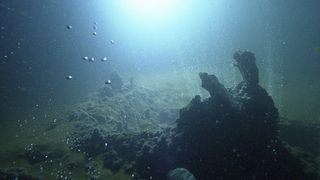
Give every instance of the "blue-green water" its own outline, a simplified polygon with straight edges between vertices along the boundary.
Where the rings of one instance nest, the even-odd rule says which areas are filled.
[[[57,167],[59,163],[51,165],[40,171],[39,164],[31,164],[17,156],[30,144],[51,144],[50,148],[59,149],[79,164],[75,171],[80,173],[74,179],[87,179],[88,177],[82,168],[86,163],[82,156],[72,154],[65,140],[75,131],[73,122],[68,121],[69,114],[75,110],[89,108],[94,109],[85,113],[107,114],[124,122],[123,115],[118,109],[127,109],[135,123],[128,123],[124,131],[153,130],[163,126],[171,125],[178,116],[178,110],[188,104],[195,95],[199,94],[203,97],[209,97],[208,93],[202,88],[198,73],[205,72],[216,75],[226,87],[233,87],[242,80],[237,69],[233,67],[232,54],[239,49],[248,49],[255,54],[260,75],[260,84],[272,97],[284,123],[299,122],[303,132],[308,132],[308,128],[320,124],[320,80],[320,33],[319,12],[320,3],[316,0],[299,1],[273,0],[259,0],[255,1],[241,0],[171,0],[148,0],[156,6],[151,6],[147,0],[130,0],[60,1],[48,0],[10,1],[0,0],[0,135],[0,168],[19,167],[25,168],[29,172],[45,179],[56,178]],[[138,88],[131,92],[124,92],[111,101],[103,99],[99,92],[109,84],[105,82],[111,79],[115,72],[121,76],[124,85],[134,84]],[[306,149],[301,143],[291,145],[303,152],[314,149],[312,157],[315,161],[314,169],[319,170],[319,141]],[[107,168],[102,168],[100,178],[111,178],[112,174]],[[130,178],[131,174],[120,172],[112,178],[121,179]],[[162,112],[165,123],[154,121],[155,114]],[[320,134],[318,129],[309,129],[313,132],[311,139]],[[140,97],[136,100],[128,100],[130,96]],[[101,61],[105,56],[107,61]],[[90,62],[93,57],[95,62]]]

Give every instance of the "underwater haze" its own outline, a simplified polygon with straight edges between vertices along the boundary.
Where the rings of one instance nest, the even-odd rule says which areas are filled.
[[[148,0],[93,0],[89,1],[69,0],[0,0],[0,151],[0,179],[192,179],[291,179],[288,174],[299,171],[295,177],[310,179],[320,179],[320,21],[319,0]],[[275,158],[280,167],[298,163],[274,174],[268,167],[277,167],[274,162],[258,164],[252,159],[269,159]],[[233,158],[244,158],[237,161],[220,149],[229,149],[233,153],[240,152]],[[249,120],[271,122],[266,126],[253,123]],[[261,153],[248,155],[246,150],[252,148]],[[250,88],[252,76],[260,81]],[[264,133],[258,135],[248,127]],[[272,153],[261,147],[271,148]],[[249,170],[258,166],[262,169]],[[242,145],[252,143],[251,147]],[[245,134],[247,130],[254,134]],[[245,125],[237,122],[250,123]],[[221,164],[221,169],[215,164]]]

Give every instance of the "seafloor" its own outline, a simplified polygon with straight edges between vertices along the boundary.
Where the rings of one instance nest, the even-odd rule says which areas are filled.
[[[46,114],[39,110],[18,118],[13,116],[11,121],[6,121],[1,124],[0,148],[0,179],[143,179],[175,179],[168,176],[168,172],[177,168],[186,168],[198,179],[320,179],[320,124],[313,124],[300,121],[294,121],[281,117],[271,98],[264,89],[259,86],[258,70],[255,65],[253,53],[246,52],[236,52],[234,57],[243,79],[236,87],[229,89],[225,88],[214,75],[200,72],[200,80],[203,88],[209,92],[210,97],[202,98],[198,95],[193,97],[183,96],[170,85],[166,90],[149,89],[141,86],[132,80],[124,81],[118,74],[113,75],[112,84],[107,85],[88,96],[84,101],[73,106],[60,107]]]

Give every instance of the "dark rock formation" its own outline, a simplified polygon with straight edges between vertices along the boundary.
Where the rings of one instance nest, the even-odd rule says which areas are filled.
[[[234,89],[226,90],[214,75],[208,75],[205,73],[200,73],[200,77],[202,81],[202,87],[209,91],[211,97],[201,102],[199,96],[195,97],[188,106],[180,111],[180,117],[177,121],[176,136],[173,142],[173,147],[181,150],[175,154],[177,161],[192,172],[196,177],[201,179],[224,178],[231,179],[240,177],[246,179],[281,179],[303,177],[303,173],[298,168],[299,166],[280,142],[278,136],[278,111],[274,106],[273,100],[263,88],[259,86],[258,70],[255,61],[254,54],[246,51],[242,52],[238,51],[233,55],[243,79]]]
[[[237,86],[231,89],[227,89],[218,80],[216,76],[205,73],[199,73],[203,88],[209,91],[210,97],[203,100],[197,94],[186,107],[180,110],[180,116],[176,121],[176,127],[164,129],[157,132],[128,133],[105,135],[96,129],[88,136],[77,136],[79,141],[75,149],[80,149],[90,156],[104,154],[104,167],[116,172],[122,168],[127,172],[133,175],[134,179],[166,179],[169,171],[181,167],[188,169],[198,179],[313,179],[314,177],[305,173],[299,160],[293,157],[279,140],[278,127],[279,115],[271,97],[259,84],[258,68],[255,63],[255,58],[253,53],[246,51],[238,51],[233,55],[243,79]],[[142,117],[147,119],[152,116],[152,111],[145,110]],[[164,112],[158,116],[167,117],[166,113]],[[109,143],[107,147],[103,147],[105,142]]]
[[[209,75],[206,73],[199,73],[200,78],[202,82],[202,87],[207,90],[210,94],[211,98],[211,100],[215,101],[215,103],[222,103],[225,105],[230,105],[232,104],[230,95],[225,87],[219,82],[217,77],[214,75]]]
[[[109,169],[114,172],[118,172],[120,169],[124,164],[124,163],[115,150],[111,149],[112,150],[109,150],[105,153],[104,158],[104,167],[108,168]]]
[[[250,85],[255,86],[259,84],[259,78],[258,69],[255,62],[255,55],[252,53],[248,51],[238,51],[234,53],[233,57],[236,62],[235,61],[235,66],[239,69],[242,76],[244,82],[248,85]]]
[[[305,178],[308,176],[302,172],[301,164],[289,154],[279,140],[277,124],[279,120],[278,115],[278,111],[274,106],[273,100],[263,88],[259,84],[258,68],[255,63],[255,58],[253,53],[246,51],[239,51],[234,54],[234,58],[242,76],[243,80],[235,88],[227,90],[218,80],[215,76],[204,73],[199,74],[202,81],[202,87],[209,91],[211,97],[202,101],[200,96],[196,96],[187,107],[181,109],[174,136],[171,136],[172,142],[169,147],[168,150],[175,163],[176,167],[184,167],[191,171],[198,179],[232,179],[236,178],[249,179],[288,179]],[[167,166],[168,162],[164,161]]]
[[[3,180],[21,180],[41,180],[43,179],[39,177],[35,177],[29,174],[26,170],[22,168],[18,168],[14,167],[15,168],[0,169],[0,179]]]

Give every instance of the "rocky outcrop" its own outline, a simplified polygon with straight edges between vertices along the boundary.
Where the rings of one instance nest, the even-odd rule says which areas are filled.
[[[297,159],[293,158],[279,140],[277,126],[279,119],[278,111],[274,104],[272,99],[268,94],[259,84],[258,68],[255,63],[255,57],[253,53],[246,51],[239,51],[234,54],[234,59],[243,79],[237,86],[231,89],[226,89],[218,80],[216,76],[205,73],[200,73],[199,75],[202,82],[202,87],[210,93],[210,97],[204,100],[198,95],[193,98],[189,105],[180,110],[180,116],[177,120],[177,125],[172,136],[165,138],[170,139],[167,150],[163,150],[166,158],[163,158],[161,164],[172,169],[180,167],[184,167],[191,171],[197,179],[235,179],[239,178],[246,179],[292,179],[309,177],[302,171],[302,167]],[[163,178],[160,173],[153,172],[159,179]]]
[[[239,69],[243,79],[243,82],[250,86],[257,86],[259,83],[259,77],[258,70],[257,66],[255,62],[255,56],[252,52],[246,51],[238,51],[234,53],[233,57],[235,61],[235,66]]]
[[[199,73],[200,78],[202,82],[202,87],[208,91],[211,97],[210,101],[211,100],[216,102],[214,103],[220,103],[227,106],[232,105],[232,100],[230,94],[229,94],[227,89],[224,86],[224,85],[219,82],[217,77],[214,75],[209,75],[206,73]]]
[[[258,68],[255,63],[255,58],[253,53],[246,51],[239,51],[234,54],[234,59],[243,79],[235,88],[227,90],[218,80],[214,75],[209,75],[205,73],[200,73],[200,77],[202,81],[202,87],[209,91],[210,97],[202,101],[200,96],[196,96],[187,107],[183,108],[180,112],[180,117],[177,121],[176,136],[174,140],[172,146],[179,150],[175,154],[177,162],[191,171],[196,177],[201,179],[224,178],[231,179],[240,177],[246,179],[276,179],[304,177],[304,175],[298,167],[299,163],[291,157],[279,140],[277,124],[279,120],[278,110],[275,107],[272,99],[264,89],[259,84]]]
[[[114,134],[105,136],[99,130],[93,130],[88,136],[80,135],[79,142],[77,148],[81,149],[92,156],[103,154],[104,160],[104,167],[116,172],[122,169],[131,174],[133,179],[153,179],[180,178],[186,175],[192,178],[203,179],[313,179],[314,177],[304,172],[301,163],[289,153],[279,139],[279,131],[278,126],[279,114],[272,99],[265,90],[259,84],[258,68],[255,63],[255,57],[253,53],[246,51],[239,51],[234,54],[234,58],[243,80],[235,88],[226,89],[216,76],[205,73],[199,74],[202,83],[202,87],[210,93],[210,97],[202,100],[200,96],[196,95],[187,106],[181,109],[174,128],[161,129],[156,131]],[[181,171],[181,167],[188,169],[192,173],[186,173],[187,171]],[[144,116],[152,116],[152,111],[148,111]],[[107,147],[103,147],[104,142],[108,143]]]

